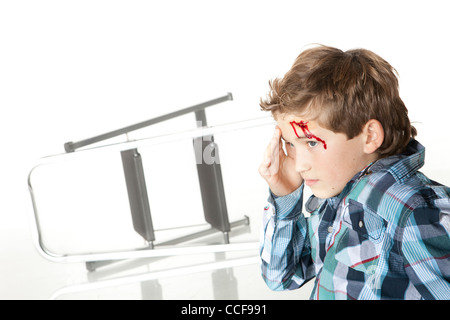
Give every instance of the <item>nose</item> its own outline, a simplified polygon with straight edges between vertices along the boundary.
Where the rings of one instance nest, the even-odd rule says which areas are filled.
[[[306,158],[304,153],[302,154],[299,152],[296,153],[295,164],[295,168],[296,172],[301,173],[309,171],[311,169],[311,165],[310,161],[307,157]]]

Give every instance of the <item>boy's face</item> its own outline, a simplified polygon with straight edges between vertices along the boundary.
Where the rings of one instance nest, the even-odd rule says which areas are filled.
[[[338,195],[353,176],[362,170],[372,162],[375,161],[374,154],[366,154],[363,149],[365,138],[363,134],[358,135],[352,139],[348,140],[346,135],[342,133],[336,133],[320,126],[317,121],[311,120],[298,116],[286,114],[287,115],[279,115],[275,117],[282,133],[282,138],[285,142],[285,147],[287,152],[287,156],[293,159],[295,164],[295,171],[299,172],[303,178],[305,185],[309,186],[312,192],[316,197],[323,198],[328,198]]]

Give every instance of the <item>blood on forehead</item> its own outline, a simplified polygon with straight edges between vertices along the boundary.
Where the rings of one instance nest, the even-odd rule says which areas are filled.
[[[326,142],[313,134],[310,131],[307,124],[309,122],[303,121],[298,122],[294,121],[291,121],[290,123],[295,133],[298,138],[302,138],[298,135],[297,131],[296,126],[300,128],[307,139],[314,139],[317,141],[322,143],[325,150],[327,147]]]

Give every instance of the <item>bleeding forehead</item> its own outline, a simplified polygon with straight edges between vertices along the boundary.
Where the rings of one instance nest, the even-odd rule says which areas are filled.
[[[298,137],[304,138],[303,129],[307,130],[312,132],[317,130],[320,126],[316,121],[312,120],[303,117],[288,115],[283,115],[285,116],[280,116],[275,119],[281,128],[282,126],[284,134],[292,133]],[[285,131],[290,131],[288,132],[284,132]]]
[[[327,144],[325,140],[315,134],[314,133],[314,127],[317,127],[314,122],[312,122],[302,119],[298,119],[288,118],[283,120],[283,126],[285,131],[290,130],[294,133],[296,138],[302,139],[306,138],[307,139],[313,139],[323,144],[324,149],[327,149]],[[310,129],[310,125],[312,129]],[[289,125],[288,127],[287,122]]]

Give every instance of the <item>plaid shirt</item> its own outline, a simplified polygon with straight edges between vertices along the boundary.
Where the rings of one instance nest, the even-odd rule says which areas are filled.
[[[260,256],[263,279],[272,290],[289,290],[298,288],[315,276],[315,283],[310,299],[450,299],[450,189],[430,180],[417,170],[424,165],[425,148],[415,140],[411,140],[407,153],[380,159],[356,175],[338,196],[327,199],[320,199],[312,196],[304,206],[310,214],[307,218],[302,212],[302,194],[303,186],[291,194],[283,197],[270,196],[268,205],[264,209]]]

